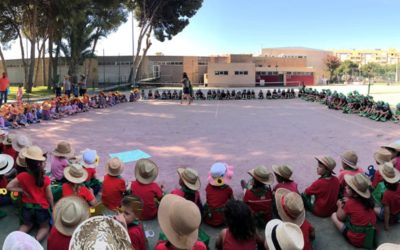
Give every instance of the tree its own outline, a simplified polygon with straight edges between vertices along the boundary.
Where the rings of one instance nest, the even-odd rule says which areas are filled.
[[[347,76],[353,77],[355,71],[358,70],[358,64],[353,62],[354,61],[349,60],[345,60],[345,61],[341,63],[339,67],[336,69],[336,73],[342,76],[344,76],[349,77]]]
[[[16,29],[14,28],[12,20],[8,18],[7,13],[7,9],[4,2],[0,3],[0,56],[3,67],[4,72],[8,73],[7,72],[7,66],[5,62],[5,60],[2,49],[4,48],[7,49],[9,48],[11,42],[17,39],[18,37]]]
[[[189,19],[194,16],[202,5],[203,0],[193,0],[189,1],[183,0],[137,0],[130,6],[134,11],[134,16],[137,21],[140,28],[134,60],[129,78],[129,82],[138,80],[138,71],[141,65],[143,59],[146,55],[151,45],[151,35],[153,34],[156,39],[162,42],[166,39],[170,40],[184,29],[189,23]]]
[[[360,69],[363,76],[365,77],[372,78],[378,76],[380,76],[384,74],[384,69],[380,64],[371,62],[370,63],[363,65],[362,65]]]
[[[331,82],[333,81],[333,77],[336,70],[340,65],[341,63],[340,59],[338,57],[330,55],[328,55],[325,61],[325,65],[327,66],[328,70],[330,73],[330,77],[329,82]]]

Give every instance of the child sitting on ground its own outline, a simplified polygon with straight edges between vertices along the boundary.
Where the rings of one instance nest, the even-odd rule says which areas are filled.
[[[357,154],[353,151],[352,150],[348,150],[343,153],[340,157],[341,157],[342,165],[342,169],[340,169],[338,178],[340,186],[339,197],[343,197],[344,193],[344,185],[345,187],[344,177],[345,175],[349,175],[353,176],[360,173],[364,173],[364,170],[360,168],[357,166],[358,158]]]
[[[257,237],[255,223],[251,211],[247,205],[241,201],[233,200],[229,200],[226,204],[224,214],[227,227],[220,232],[216,242],[215,248],[219,250],[228,249],[235,249],[250,250],[257,249],[257,242],[260,246],[264,246],[262,240]]]
[[[121,176],[124,169],[123,163],[117,158],[111,158],[107,163],[105,167],[106,169],[106,174],[104,177],[102,190],[101,197],[103,205],[108,209],[114,211],[120,206],[123,196],[126,191],[126,187],[125,180]]]
[[[291,167],[287,165],[274,165],[273,164],[272,169],[275,175],[276,179],[278,183],[274,186],[273,191],[275,191],[279,188],[285,188],[293,192],[299,193],[298,190],[298,185],[292,178],[292,174],[293,172]]]
[[[249,183],[246,184],[244,180],[241,181],[242,188],[245,190],[243,200],[249,207],[252,211],[254,215],[255,220],[257,228],[264,228],[267,222],[272,219],[272,211],[273,197],[271,185],[272,185],[274,181],[273,174],[269,172],[265,166],[259,166],[247,172],[252,178]]]
[[[233,167],[221,162],[217,162],[212,165],[209,174],[208,179],[209,183],[206,188],[206,203],[204,207],[204,222],[212,226],[219,226],[223,225],[225,221],[223,212],[225,205],[228,200],[233,199],[233,189],[227,184],[233,176]]]
[[[315,230],[311,223],[306,219],[304,205],[301,197],[298,193],[289,191],[289,190],[283,188],[279,188],[275,193],[275,198],[276,206],[278,214],[282,221],[289,222],[293,223],[299,226],[303,234],[304,244],[304,250],[312,250],[312,242],[315,238]]]
[[[388,145],[382,146],[387,149],[391,152],[391,160],[394,165],[396,169],[400,171],[400,140],[393,142]]]
[[[337,210],[336,203],[338,198],[339,192],[339,181],[337,177],[333,176],[334,172],[333,171],[336,165],[335,161],[332,157],[326,156],[321,157],[315,157],[318,163],[317,168],[317,174],[321,177],[312,183],[312,185],[305,189],[304,193],[302,195],[303,199],[306,209],[311,211],[315,215],[321,217],[327,217]]]
[[[129,195],[130,196],[126,196],[122,199],[120,211],[122,211],[114,218],[123,224],[122,225],[127,229],[131,242],[133,249],[138,250],[147,250],[147,242],[143,226],[139,219],[140,215],[143,211],[143,204],[142,200],[138,197]]]
[[[349,175],[344,175],[345,185],[345,190],[348,195],[337,202],[338,210],[330,216],[336,227],[353,246],[371,249],[375,246],[376,226],[376,216],[374,210],[374,203],[369,190],[369,184],[367,178],[360,173],[353,176]]]
[[[387,162],[379,166],[379,171],[384,180],[384,184],[386,188],[386,192],[385,190],[381,201],[382,205],[381,207],[375,207],[375,212],[379,219],[384,221],[384,229],[389,231],[389,225],[397,223],[400,221],[400,187],[399,183],[400,179],[400,174],[398,170],[394,168],[393,164],[391,162]]]
[[[35,224],[40,226],[36,236],[37,241],[42,241],[47,235],[49,231],[49,223],[50,219],[49,208],[54,207],[52,194],[50,184],[51,182],[49,177],[44,175],[44,163],[46,160],[44,153],[38,146],[31,146],[23,153],[26,160],[28,171],[19,174],[7,185],[7,189],[12,192],[18,192],[22,194],[22,201],[23,205],[22,214],[22,220],[23,222],[19,229],[21,232],[29,232]]]
[[[143,206],[147,209],[144,209],[139,218],[142,220],[150,220],[155,218],[157,214],[158,205],[163,195],[162,187],[159,186],[155,181],[158,175],[158,166],[152,161],[148,159],[141,159],[136,162],[135,169],[135,176],[136,180],[131,182],[131,189],[132,195],[138,196],[143,202]]]
[[[68,159],[72,157],[74,155],[74,151],[69,143],[65,141],[62,141],[58,143],[56,147],[53,151],[53,156],[51,162],[51,173],[54,180],[59,182],[63,182],[65,181],[64,176],[64,170],[67,166],[69,164]]]
[[[2,165],[0,168],[0,205],[3,206],[9,204],[11,200],[10,196],[7,191],[6,189],[8,184],[8,181],[5,175],[9,173],[12,169],[14,164],[14,160],[11,156],[4,154],[0,154],[0,163],[1,161]],[[7,213],[1,210],[0,211],[0,218],[7,216]]]
[[[381,147],[374,153],[374,157],[376,165],[381,165],[392,160],[392,156],[393,156],[390,150],[384,147]],[[379,191],[376,189],[380,189],[384,188],[384,184],[382,183],[383,179],[379,171],[375,170],[374,174],[372,178],[372,184],[371,184],[374,189],[373,196],[375,196],[375,194]],[[381,197],[380,197],[383,193],[379,194],[379,201]]]
[[[301,229],[295,224],[288,222],[284,222],[278,219],[273,219],[266,225],[265,230],[265,243],[264,245],[266,249],[272,249],[303,250],[304,246],[304,241]],[[280,237],[277,237],[278,232],[280,235]]]
[[[171,194],[179,195],[180,196],[195,203],[199,208],[200,212],[204,211],[203,210],[203,206],[201,201],[200,194],[198,190],[200,189],[200,182],[199,177],[196,171],[189,168],[178,168],[178,170],[177,171],[180,179],[179,180],[180,189],[176,189],[171,192]]]
[[[87,201],[90,206],[95,206],[97,202],[95,197],[91,190],[89,190],[85,185],[84,187],[83,183],[87,178],[88,174],[82,166],[81,164],[71,164],[64,169],[64,176],[67,182],[63,183],[62,188],[62,197],[65,197],[73,195],[78,196],[82,198]]]
[[[90,217],[89,207],[86,201],[79,197],[75,196],[68,196],[70,197],[63,198],[57,202],[54,208],[53,217],[54,221],[54,225],[51,230],[47,240],[47,250],[68,250],[72,235],[78,225]]]
[[[93,190],[94,195],[97,195],[101,188],[102,183],[96,178],[96,169],[98,165],[99,158],[97,154],[96,150],[86,149],[82,152],[82,156],[81,163],[85,170],[87,171],[88,175],[87,179],[85,181],[85,186]]]

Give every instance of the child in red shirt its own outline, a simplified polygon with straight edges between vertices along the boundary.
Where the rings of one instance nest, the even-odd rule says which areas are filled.
[[[46,159],[42,150],[36,146],[30,146],[23,154],[27,163],[28,171],[19,174],[6,186],[9,191],[22,193],[22,204],[23,202],[22,217],[23,223],[20,227],[19,230],[23,232],[29,232],[34,224],[39,224],[39,229],[35,238],[39,241],[44,239],[48,233],[49,229],[49,223],[50,215],[48,209],[53,206],[53,196],[51,191],[50,182],[51,182],[49,177],[44,175],[44,163]]]
[[[369,188],[369,183],[367,177],[360,173],[354,176],[348,175],[344,176],[345,184],[345,190],[348,195],[337,202],[338,210],[331,215],[331,219],[337,228],[353,246],[372,249],[375,245],[376,227],[376,216],[374,212],[374,203]]]
[[[256,222],[256,226],[260,228],[264,228],[267,222],[272,219],[272,215],[273,197],[271,185],[272,185],[274,181],[273,174],[269,172],[265,166],[259,166],[247,172],[252,177],[251,181],[246,185],[244,182],[243,187],[245,192],[243,200],[251,209],[255,217]]]
[[[86,201],[81,198],[77,196],[71,196],[60,199],[57,203],[54,208],[53,216],[54,220],[54,225],[51,230],[47,240],[47,250],[68,250],[71,238],[74,231],[80,223],[84,221],[90,217],[89,207]]]
[[[384,229],[389,231],[389,225],[397,223],[400,221],[400,187],[399,183],[400,179],[400,174],[398,170],[394,167],[392,162],[387,162],[379,166],[379,171],[384,180],[384,184],[386,188],[383,194],[382,201],[381,199],[382,207],[375,207],[375,213],[377,214],[378,218],[384,221]]]
[[[339,196],[342,197],[345,195],[344,190],[345,183],[344,178],[345,175],[349,175],[353,176],[360,173],[364,173],[364,170],[360,168],[357,166],[358,158],[357,154],[353,151],[352,150],[348,150],[343,153],[340,157],[341,157],[342,165],[342,169],[340,169],[338,177],[340,186]]]
[[[4,174],[5,174],[9,173],[12,169],[14,164],[14,161],[12,157],[6,154],[0,154],[0,205],[4,205],[9,204],[11,200],[10,196],[7,191],[7,187],[8,183],[7,179]],[[1,210],[0,211],[0,218],[7,216],[7,213]]]
[[[312,250],[312,242],[315,238],[315,230],[311,223],[305,218],[305,211],[304,204],[301,197],[298,193],[282,188],[279,188],[275,193],[275,199],[277,211],[280,218],[285,222],[290,222],[295,224],[299,226],[303,234],[304,244],[304,250]]]
[[[400,140],[398,140],[388,145],[382,146],[387,149],[391,152],[392,156],[391,155],[391,160],[395,168],[400,171]]]
[[[67,182],[62,185],[62,197],[68,197],[66,196],[76,195],[82,198],[90,204],[90,206],[94,206],[97,202],[95,197],[91,190],[89,190],[85,185],[84,187],[83,183],[87,178],[88,175],[84,168],[79,164],[72,164],[64,169],[64,176]]]
[[[224,215],[223,210],[224,212],[225,205],[228,200],[233,199],[233,189],[226,183],[231,179],[233,175],[233,171],[232,167],[224,163],[217,162],[211,166],[208,179],[209,183],[206,188],[206,203],[204,207],[204,222],[212,226],[222,226],[225,222]]]
[[[82,159],[81,163],[85,170],[86,170],[88,174],[87,178],[84,183],[86,187],[87,187],[93,190],[94,195],[97,195],[101,188],[101,183],[96,177],[96,168],[98,165],[99,158],[97,154],[96,150],[86,149],[82,152]]]
[[[311,211],[315,215],[321,217],[328,217],[337,210],[336,202],[337,202],[339,191],[339,182],[338,178],[332,175],[336,164],[335,160],[331,157],[327,156],[321,157],[315,157],[318,163],[317,170],[317,174],[320,175],[319,179],[313,182],[311,186],[307,187],[302,195],[304,203],[306,208]]]
[[[106,170],[107,174],[104,177],[102,192],[102,202],[105,207],[111,210],[117,210],[121,203],[123,195],[126,191],[126,187],[125,180],[121,176],[124,169],[123,163],[117,158],[112,158],[107,162],[106,166]]]
[[[10,155],[14,160],[15,161],[18,155],[18,152],[13,149],[12,144],[12,143],[16,136],[15,134],[7,134],[7,135],[4,140],[3,143],[2,153]]]
[[[177,172],[180,178],[179,183],[181,187],[180,189],[176,189],[171,192],[171,194],[179,195],[180,196],[195,203],[199,208],[200,212],[202,212],[203,208],[201,200],[199,191],[200,187],[200,181],[197,173],[195,170],[188,168],[178,168]]]
[[[131,182],[131,192],[132,194],[141,198],[143,202],[144,209],[139,218],[142,220],[150,220],[155,218],[157,214],[158,205],[163,195],[162,189],[155,181],[158,175],[158,166],[152,161],[148,159],[141,159],[136,162],[135,169],[135,176],[136,180]]]
[[[162,232],[167,236],[167,240],[158,241],[154,250],[170,250],[181,249],[204,250],[208,249],[203,242],[197,240],[198,236],[198,230],[201,223],[201,215],[199,209],[194,203],[183,198],[177,195],[166,194],[161,201],[158,212],[158,222]],[[180,223],[172,223],[178,221]]]
[[[135,196],[125,196],[122,200],[121,207],[122,213],[118,214],[115,218],[122,223],[127,230],[130,238],[133,249],[138,250],[146,250],[147,243],[143,227],[139,219],[138,219],[143,210],[143,203],[139,197]]]
[[[273,164],[272,169],[275,175],[276,179],[278,183],[274,186],[273,190],[274,192],[279,188],[284,188],[290,190],[290,191],[299,193],[298,190],[298,185],[294,180],[293,182],[292,176],[293,172],[291,167],[287,165],[274,165]]]
[[[391,160],[392,155],[390,151],[388,149],[384,148],[379,148],[374,154],[374,158],[377,165],[380,165],[385,163],[386,162],[390,162]],[[372,180],[372,184],[371,184],[374,189],[379,185],[379,183],[383,181],[383,179],[379,171],[375,171],[375,172],[374,176]]]

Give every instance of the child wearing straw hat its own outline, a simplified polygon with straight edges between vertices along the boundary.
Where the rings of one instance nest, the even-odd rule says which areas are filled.
[[[114,211],[120,206],[123,195],[126,191],[126,184],[125,180],[121,176],[124,169],[124,165],[122,161],[114,157],[108,161],[105,167],[107,173],[104,177],[101,197],[103,205],[109,209]]]
[[[271,250],[275,250],[279,249],[284,250],[302,250],[304,246],[304,242],[302,232],[298,226],[298,225],[288,222],[284,222],[278,219],[274,219],[269,221],[265,228],[265,248]]]
[[[96,169],[98,165],[99,159],[98,155],[96,150],[89,149],[85,149],[82,153],[82,156],[81,163],[84,168],[87,172],[88,176],[85,182],[85,186],[93,190],[94,195],[97,195],[101,188],[102,184],[96,177]]]
[[[275,191],[280,188],[284,188],[298,193],[298,184],[293,180],[292,176],[293,172],[291,167],[288,165],[272,165],[272,169],[275,175],[276,179],[278,183],[274,186],[273,191]]]
[[[257,249],[257,243],[262,246],[262,240],[257,236],[255,222],[250,209],[244,202],[235,200],[229,200],[226,204],[224,214],[226,223],[228,227],[224,229],[220,232],[218,237],[216,241],[216,249],[220,250],[225,249],[231,249],[252,250]]]
[[[400,222],[400,187],[399,183],[400,179],[400,174],[398,170],[394,167],[392,162],[386,162],[378,167],[380,173],[384,180],[384,184],[386,188],[383,194],[382,201],[381,199],[382,207],[375,207],[375,213],[377,214],[378,218],[384,221],[384,229],[389,231],[389,225],[394,224]]]
[[[338,210],[330,216],[336,227],[354,247],[373,248],[375,244],[376,230],[376,216],[374,210],[374,203],[369,188],[369,183],[367,178],[362,173],[355,175],[345,175],[344,178],[346,184],[345,187],[348,196],[337,202]]]
[[[73,195],[79,196],[89,203],[90,206],[94,206],[97,202],[95,197],[91,190],[89,190],[85,185],[84,187],[83,183],[87,178],[88,174],[87,173],[81,164],[69,164],[64,170],[64,176],[67,182],[63,183],[62,188],[62,197],[65,197]]]
[[[142,223],[140,222],[139,217],[143,210],[143,202],[139,197],[131,195],[123,197],[121,204],[121,212],[114,218],[123,224],[122,225],[127,229],[131,242],[133,249],[138,250],[146,250],[147,242]]]
[[[194,169],[188,168],[179,168],[178,167],[177,172],[179,176],[179,184],[181,187],[180,189],[176,189],[172,191],[171,190],[171,194],[179,195],[180,196],[195,203],[199,208],[200,212],[204,211],[203,210],[203,207],[199,191],[201,184],[200,185],[200,180],[198,174]]]
[[[81,223],[90,217],[89,207],[86,201],[80,197],[76,196],[71,196],[60,199],[55,205],[53,213],[54,225],[51,230],[47,240],[47,250],[68,250],[72,235],[74,231],[78,226]]]
[[[250,208],[254,215],[256,222],[257,227],[264,228],[267,222],[272,219],[272,213],[273,197],[271,185],[272,185],[274,181],[273,174],[269,172],[265,166],[258,166],[252,169],[248,173],[252,178],[250,182],[247,185],[243,199],[243,200]]]
[[[158,204],[161,199],[163,195],[162,189],[155,181],[158,175],[158,166],[152,161],[148,159],[141,159],[136,162],[135,169],[135,176],[136,180],[131,182],[131,191],[133,195],[140,197],[143,201],[145,209],[144,209],[139,218],[142,220],[150,220],[155,218],[157,214]]]
[[[9,173],[12,169],[14,164],[14,161],[12,157],[6,154],[0,154],[0,205],[5,205],[9,203],[11,199],[6,189],[8,184],[8,181],[5,175],[5,174]],[[0,211],[0,218],[7,216],[7,213],[1,210]]]
[[[154,250],[172,250],[176,249],[197,250],[206,250],[207,248],[203,242],[197,240],[199,227],[201,223],[201,215],[199,209],[194,203],[183,198],[177,195],[166,194],[161,201],[158,212],[158,222],[163,233],[167,236],[167,240],[158,241]]]
[[[11,133],[8,133],[5,137],[3,141],[3,145],[2,152],[3,154],[7,154],[11,156],[15,161],[16,159],[18,154],[14,149],[12,146],[12,142],[16,137],[16,135]]]
[[[68,159],[74,156],[74,151],[69,142],[65,141],[62,141],[58,143],[56,147],[53,151],[53,156],[51,162],[51,173],[53,177],[56,181],[63,182],[65,181],[64,174],[64,170],[68,165],[69,164]]]
[[[364,173],[364,170],[360,168],[357,166],[358,158],[357,153],[351,150],[348,150],[341,154],[342,169],[340,169],[338,177],[341,187],[344,187],[344,177],[345,175],[349,175],[353,176],[360,173]]]
[[[317,174],[321,177],[315,181],[308,187],[307,187],[302,195],[305,205],[306,209],[310,210],[314,215],[321,217],[328,217],[337,210],[336,203],[338,198],[339,192],[339,181],[337,177],[333,176],[334,172],[333,171],[336,165],[335,161],[332,157],[327,156],[315,157],[318,163],[317,168]]]
[[[299,226],[302,232],[304,241],[304,248],[302,249],[309,250],[313,248],[311,243],[315,238],[315,230],[311,223],[306,219],[305,215],[305,211],[304,204],[301,197],[298,193],[282,188],[279,188],[275,193],[275,199],[277,211],[279,216],[282,221],[289,222],[293,223]]]
[[[378,166],[385,163],[386,162],[390,162],[392,157],[392,156],[391,152],[387,149],[382,147],[383,148],[379,148],[374,154],[374,156],[375,162]],[[382,187],[383,184],[380,184],[383,180],[382,176],[381,176],[379,171],[375,171],[375,173],[372,179],[372,184],[371,184],[373,188],[377,189]],[[381,187],[377,187],[380,186],[382,186]]]
[[[23,154],[26,161],[28,172],[24,172],[17,175],[6,187],[9,191],[22,193],[22,201],[23,205],[22,212],[22,219],[23,223],[20,227],[20,231],[26,232],[30,231],[34,224],[40,225],[37,233],[36,238],[39,241],[43,240],[49,232],[49,221],[50,219],[49,208],[53,206],[53,196],[51,190],[50,182],[51,182],[49,177],[44,175],[44,163],[46,159],[44,156],[44,152],[37,146],[30,146]]]
[[[392,156],[392,161],[396,169],[400,171],[400,140],[393,142],[388,145],[382,146],[387,149],[391,152]]]
[[[227,184],[233,175],[232,167],[225,163],[217,162],[212,165],[210,170],[208,179],[209,183],[206,188],[206,203],[204,206],[204,220],[207,224],[215,227],[223,225],[225,223],[224,214],[224,208],[227,201],[234,198],[232,188]]]

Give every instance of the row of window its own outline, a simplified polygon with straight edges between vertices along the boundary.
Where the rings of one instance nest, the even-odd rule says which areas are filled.
[[[229,72],[227,71],[215,71],[214,74],[217,75],[229,75]],[[248,71],[234,71],[234,75],[248,75]]]
[[[287,75],[295,75],[310,76],[314,74],[311,72],[286,72]],[[261,71],[257,71],[256,74],[257,76],[268,75],[278,75],[278,72],[276,71],[271,72]]]

